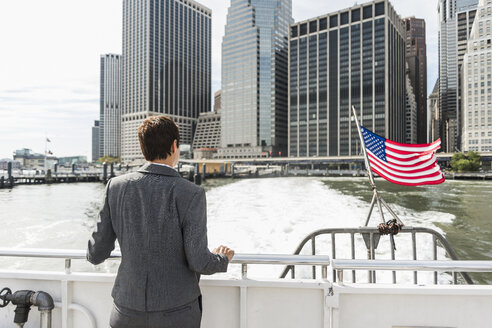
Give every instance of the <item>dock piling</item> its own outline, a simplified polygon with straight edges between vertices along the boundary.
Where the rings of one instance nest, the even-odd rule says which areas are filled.
[[[107,164],[105,161],[103,164],[103,182],[106,183],[108,179],[108,169]]]
[[[8,176],[9,181],[12,176],[12,162],[8,162],[7,166]]]
[[[45,177],[45,180],[47,184],[51,184],[53,179],[52,178],[52,173],[51,169],[48,169]]]

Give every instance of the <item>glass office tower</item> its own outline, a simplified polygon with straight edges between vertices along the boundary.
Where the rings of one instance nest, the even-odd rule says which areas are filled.
[[[288,35],[289,25],[292,21],[292,0],[231,0],[222,45],[222,114],[221,123],[222,127],[221,146],[219,156],[225,158],[271,156],[287,155],[287,86],[288,80],[287,61]]]
[[[181,143],[191,145],[196,122],[200,113],[210,111],[211,107],[211,10],[196,2],[189,0],[123,0],[123,45],[122,68],[122,160],[126,163],[136,160],[141,161],[143,157],[140,150],[137,134],[138,127],[145,118],[152,115],[168,115],[178,124],[180,131]]]
[[[291,26],[289,53],[289,156],[297,157],[358,155],[361,150],[359,137],[355,122],[351,121],[352,105],[356,108],[362,125],[380,135],[402,143],[405,139],[405,32],[403,22],[388,1],[375,1],[297,23]]]

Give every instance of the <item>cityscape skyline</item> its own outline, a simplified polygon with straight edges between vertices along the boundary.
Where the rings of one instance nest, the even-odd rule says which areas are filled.
[[[99,110],[99,56],[104,53],[121,53],[121,34],[122,10],[120,1],[99,2],[92,0],[79,4],[69,4],[59,0],[47,4],[29,3],[27,12],[16,3],[1,3],[0,8],[0,27],[14,31],[7,36],[6,44],[17,52],[5,52],[0,55],[0,66],[5,73],[0,78],[0,114],[3,120],[10,123],[1,127],[0,158],[11,158],[13,150],[26,147],[39,152],[43,147],[45,134],[52,139],[51,149],[57,156],[74,155],[91,155],[91,128]],[[428,89],[437,77],[437,3],[418,1],[410,3],[399,0],[391,2],[402,17],[413,16],[425,19],[428,27],[427,35],[428,49]],[[199,2],[212,10],[212,93],[220,89],[220,47],[229,1],[205,0]],[[293,20],[298,21],[347,8],[354,4],[350,1],[321,4],[316,1],[299,1],[293,0]],[[19,25],[18,12],[26,15],[30,24],[23,26]],[[81,17],[91,16],[92,26],[87,26]],[[36,14],[41,10],[47,13],[42,18]],[[30,55],[34,48],[37,53],[34,57]]]

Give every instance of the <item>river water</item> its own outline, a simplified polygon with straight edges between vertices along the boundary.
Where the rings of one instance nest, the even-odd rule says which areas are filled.
[[[209,247],[225,244],[235,249],[237,253],[290,254],[307,234],[318,229],[333,227],[356,227],[364,225],[372,195],[366,178],[322,178],[291,177],[239,180],[222,179],[207,180],[203,186],[207,190]],[[94,227],[104,191],[104,185],[96,183],[17,186],[12,190],[6,189],[0,190],[0,247],[85,249],[91,232]],[[407,226],[421,226],[434,229],[444,234],[460,258],[464,260],[492,260],[492,182],[482,181],[449,181],[437,186],[403,187],[377,179],[377,184],[381,194]],[[0,268],[55,270],[63,270],[63,260],[1,258]],[[107,261],[102,265],[95,267],[84,261],[74,261],[74,270],[107,271],[115,272],[118,261]],[[412,254],[408,238],[398,235],[396,239],[397,259],[411,259]],[[282,268],[278,267],[253,266],[249,271],[250,275],[277,277]],[[417,238],[419,259],[431,259],[431,238]],[[349,258],[349,239],[337,238],[337,258]],[[389,246],[388,237],[382,237],[375,258],[389,258]],[[331,255],[329,239],[321,239],[317,244],[318,252]],[[492,283],[492,275],[476,274],[472,276],[478,283]],[[357,258],[365,258],[362,239],[357,238]],[[419,273],[419,282],[430,282],[433,276]],[[381,221],[376,210],[369,225],[375,226]],[[229,275],[238,276],[240,271],[239,265],[231,266]],[[411,281],[411,274],[398,273],[404,280]],[[440,281],[449,281],[449,275],[440,275]],[[310,271],[299,271],[299,277],[307,276]],[[439,257],[444,258],[444,251],[439,249]],[[382,274],[382,280],[390,277]],[[312,250],[307,249],[303,252],[307,254]]]

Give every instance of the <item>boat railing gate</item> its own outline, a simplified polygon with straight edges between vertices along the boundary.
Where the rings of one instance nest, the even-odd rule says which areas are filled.
[[[311,246],[311,254],[316,256],[316,238],[322,235],[331,235],[331,257],[333,260],[337,259],[336,244],[336,235],[350,235],[350,243],[351,259],[355,261],[355,234],[361,234],[367,249],[367,260],[375,260],[375,250],[378,246],[381,236],[377,228],[367,227],[360,227],[358,228],[331,228],[318,230],[311,233],[303,239],[296,249],[294,253],[299,255],[308,242]],[[417,247],[416,238],[417,234],[424,234],[431,235],[432,239],[432,257],[434,261],[438,261],[438,254],[437,249],[439,245],[444,249],[447,257],[454,261],[459,259],[444,236],[433,229],[421,227],[403,227],[399,234],[411,234],[412,260],[417,261]],[[467,272],[459,272],[453,271],[453,284],[458,284],[458,272],[467,284],[473,284],[473,281]],[[279,277],[286,278],[290,270],[292,280],[295,278],[295,265],[287,265]],[[376,283],[376,268],[371,268],[368,273],[368,283]],[[332,282],[337,282],[336,269],[332,266]],[[430,270],[434,272],[434,284],[438,284],[438,274],[439,270]],[[396,268],[392,273],[392,280],[393,284],[397,284],[396,275]],[[354,267],[352,271],[352,282],[356,284],[356,271]],[[395,249],[391,246],[391,260],[395,262]],[[417,285],[417,272],[420,270],[414,270],[413,283]],[[316,280],[316,266],[312,267],[312,278]],[[405,247],[399,243],[398,248]]]

